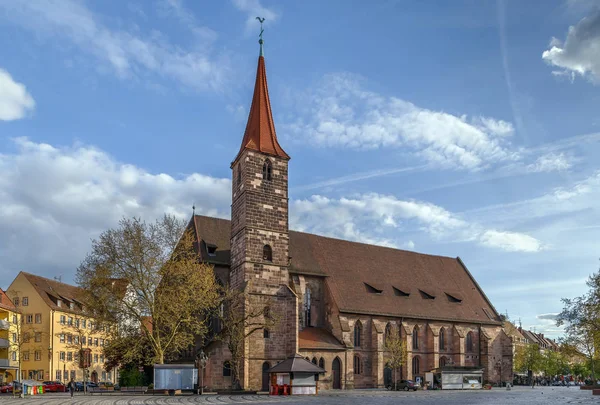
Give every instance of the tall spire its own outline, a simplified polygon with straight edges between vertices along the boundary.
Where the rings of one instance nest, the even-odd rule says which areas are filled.
[[[259,41],[260,47],[254,92],[249,114],[248,120],[238,157],[246,149],[258,151],[270,155],[281,157],[286,159],[290,158],[279,144],[277,139],[269,97],[263,48],[262,29],[262,20],[257,17],[261,23],[261,32]]]

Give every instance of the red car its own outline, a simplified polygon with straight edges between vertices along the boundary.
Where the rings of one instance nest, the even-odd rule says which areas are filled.
[[[0,387],[0,393],[13,393],[13,384],[12,382]],[[15,390],[16,392],[20,392],[21,388],[20,383],[16,382],[16,386]]]
[[[43,384],[44,388],[44,392],[66,392],[66,386],[60,382],[58,381],[44,381]]]

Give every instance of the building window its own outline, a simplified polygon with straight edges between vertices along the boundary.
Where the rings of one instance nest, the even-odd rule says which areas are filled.
[[[19,306],[19,297],[15,297],[13,300],[13,302],[15,306]]]
[[[16,324],[17,324],[18,320],[18,319],[17,315],[13,315],[13,322],[11,323]]]
[[[268,245],[264,245],[263,250],[263,260],[267,261],[272,262],[272,250],[271,246],[267,244]]]
[[[99,343],[101,348],[102,347],[104,346],[104,339],[100,338]]]
[[[242,179],[241,166],[241,162],[237,167],[237,181],[238,187],[241,183]]]
[[[99,356],[97,355],[99,354],[94,354],[94,363],[98,363]]]
[[[88,346],[92,346],[92,342],[94,340],[90,337],[88,337]]]
[[[439,350],[445,350],[445,329],[443,328],[441,328],[439,334]]]
[[[419,357],[414,357],[412,361],[412,366],[413,378],[420,373],[420,364]]]
[[[17,355],[16,351],[12,351],[11,354],[11,359],[12,361],[16,361],[17,359]]]
[[[206,249],[209,256],[216,256],[216,254],[217,246],[215,245],[210,244],[206,244]]]
[[[42,322],[42,314],[38,313],[39,314],[35,314],[35,323],[37,324],[41,324]]]
[[[360,321],[357,321],[354,328],[354,346],[356,347],[360,347],[361,345],[361,337],[362,327]]]
[[[67,342],[68,344],[72,344],[73,342],[73,336],[70,334],[68,334],[67,337]]]
[[[22,305],[24,306],[28,306],[28,297],[23,297],[22,300]]]
[[[82,328],[84,328],[84,330],[87,326],[87,322],[84,318],[82,321]]]
[[[41,332],[35,332],[34,338],[35,342],[40,342],[42,341],[42,337]]]
[[[100,363],[104,363],[105,361],[104,355],[102,353],[100,356]]]
[[[23,354],[23,360],[25,361],[29,361],[30,359],[30,355],[28,351],[25,351]],[[16,352],[13,352],[15,355],[16,357]]]
[[[61,381],[62,379],[62,372],[61,370],[57,370],[56,373],[56,379],[57,381]]]
[[[36,361],[41,361],[41,351],[35,351],[34,356],[36,357],[34,357]]]
[[[74,338],[74,344],[79,345],[80,338],[79,335],[75,335]]]
[[[312,326],[311,321],[311,290],[307,286],[306,291],[304,297],[305,322],[305,326],[308,327]]]
[[[24,332],[23,335],[23,342],[25,343],[29,343],[30,339],[30,333],[28,332]]]
[[[81,319],[77,318],[75,320],[75,327],[78,328],[80,327],[80,320]]]
[[[65,343],[65,334],[61,334],[60,333],[59,338],[60,343]]]
[[[231,366],[229,361],[225,361],[223,364],[223,371],[222,373],[224,377],[230,377],[231,375]]]
[[[265,328],[263,330],[263,336],[265,339],[270,338],[270,333],[269,329]]]
[[[466,351],[469,352],[473,352],[473,339],[472,332],[468,332],[467,336],[466,337]]]
[[[390,323],[388,323],[385,328],[384,339],[384,344],[386,344],[388,340],[392,335],[392,327]]]
[[[324,369],[324,359],[322,356],[319,360],[319,364],[318,362],[319,367]]]
[[[60,315],[60,318],[59,323],[63,325],[66,324],[66,316],[64,315]]]
[[[94,346],[98,347],[99,343],[98,338],[94,338]]]
[[[29,314],[27,315],[26,316],[26,323],[28,324],[32,324],[33,322],[33,315]]]
[[[73,352],[67,352],[67,361],[73,361]]]
[[[439,361],[439,367],[441,368],[445,367],[446,363],[446,359],[445,357],[441,357]]]
[[[361,365],[361,361],[359,356],[358,355],[354,355],[354,374],[357,375],[362,373]]]
[[[17,338],[17,333],[12,333],[12,340],[14,343],[18,343]]]
[[[272,165],[270,160],[268,159],[264,162],[263,167],[263,180],[268,180],[268,181],[272,180]]]
[[[58,299],[57,301],[57,305],[58,307],[62,307],[62,300]]]
[[[73,317],[69,317],[68,320],[68,325],[71,326],[73,325]]]
[[[70,378],[73,380],[75,380],[76,375],[76,371],[75,370],[71,370],[70,373]]]
[[[62,351],[59,353],[59,357],[61,361],[65,361],[65,352]]]
[[[69,303],[69,308],[72,310],[74,310],[74,303],[72,302]]]
[[[413,350],[415,350],[419,349],[419,335],[418,337],[419,330],[418,326],[415,326],[413,330],[412,336],[413,340],[412,345]]]

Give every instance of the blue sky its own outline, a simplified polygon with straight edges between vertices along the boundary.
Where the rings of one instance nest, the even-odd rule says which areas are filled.
[[[551,315],[561,310],[560,298],[583,293],[585,277],[598,269],[600,169],[596,159],[600,150],[600,11],[595,1],[326,1],[295,2],[246,0],[207,2],[178,0],[85,2],[72,0],[19,2],[0,0],[0,286],[5,288],[20,269],[71,282],[76,267],[89,248],[91,239],[126,215],[152,220],[166,211],[187,219],[194,203],[201,214],[229,217],[230,163],[240,145],[250,103],[258,53],[256,15],[265,17],[265,51],[271,99],[280,143],[290,155],[290,221],[293,229],[434,254],[462,257],[498,310],[530,327],[556,337]]]

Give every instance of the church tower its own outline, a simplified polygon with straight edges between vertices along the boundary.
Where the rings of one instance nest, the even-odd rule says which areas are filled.
[[[255,312],[259,308],[267,308],[276,323],[271,330],[258,330],[245,340],[245,361],[240,380],[243,387],[247,389],[261,388],[262,369],[297,352],[297,298],[289,288],[288,177],[288,162],[290,158],[279,144],[272,115],[267,83],[263,43],[261,38],[255,86],[247,124],[240,149],[232,164],[231,249],[230,280],[232,287],[246,290],[246,310]]]

